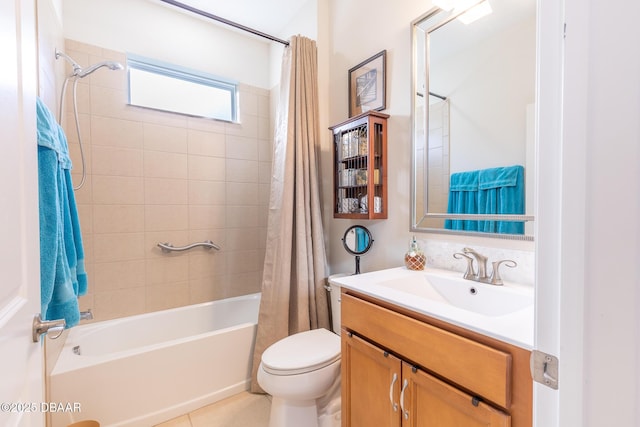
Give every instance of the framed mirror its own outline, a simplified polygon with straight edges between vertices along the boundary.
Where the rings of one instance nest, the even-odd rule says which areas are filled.
[[[366,227],[359,225],[355,225],[350,227],[346,230],[342,239],[345,250],[349,253],[355,256],[355,274],[360,274],[360,256],[369,251],[374,241],[370,232]]]
[[[412,113],[413,122],[411,231],[418,231],[477,235],[524,240],[533,240],[535,166],[534,157],[535,149],[536,0],[476,0],[466,7],[449,11],[436,7],[413,22]],[[463,22],[476,5],[488,3],[492,12],[472,22]]]

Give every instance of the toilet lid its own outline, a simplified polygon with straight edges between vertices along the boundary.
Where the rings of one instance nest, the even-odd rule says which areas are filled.
[[[325,329],[316,329],[295,334],[287,337],[273,344],[264,351],[261,359],[264,370],[275,375],[293,375],[308,372],[322,368],[340,359],[341,345],[339,336]]]

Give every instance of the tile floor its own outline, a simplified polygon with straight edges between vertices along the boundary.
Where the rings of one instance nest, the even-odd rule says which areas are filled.
[[[193,412],[155,426],[156,427],[267,427],[268,425],[271,402],[269,396],[265,395],[252,394],[248,392],[244,392],[199,409]]]

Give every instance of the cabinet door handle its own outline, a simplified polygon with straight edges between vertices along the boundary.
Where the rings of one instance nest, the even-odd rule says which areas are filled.
[[[407,419],[409,418],[409,414],[408,410],[405,410],[404,401],[404,395],[405,391],[409,384],[407,379],[405,379],[403,383],[403,386],[401,391],[400,400],[400,405],[404,418]]]
[[[393,393],[394,385],[396,382],[398,378],[398,374],[394,372],[393,376],[389,391],[389,398],[394,412],[397,412],[398,408],[398,404],[393,401]]]

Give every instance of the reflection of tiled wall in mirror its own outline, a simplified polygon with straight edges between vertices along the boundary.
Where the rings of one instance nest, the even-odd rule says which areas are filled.
[[[439,101],[429,104],[428,169],[428,212],[433,213],[443,213],[447,212],[449,185],[449,105],[448,101]]]
[[[425,139],[424,120],[415,120],[415,132],[414,141],[415,145],[414,149],[415,181],[415,190],[414,194],[415,200],[415,206],[416,218],[419,219],[426,212],[424,196],[425,174]],[[416,102],[416,106],[415,117],[424,117],[424,97],[417,97]]]
[[[535,213],[534,205],[535,183],[535,104],[532,103],[527,105],[526,110],[526,151],[525,174],[525,186],[526,192],[525,207],[527,215],[534,215]],[[533,235],[534,231],[534,225],[532,221],[525,223],[525,234],[529,235]]]

